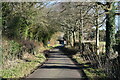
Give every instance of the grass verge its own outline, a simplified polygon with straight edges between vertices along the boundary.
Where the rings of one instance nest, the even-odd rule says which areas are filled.
[[[26,76],[32,72],[35,71],[33,70],[37,68],[36,67],[43,63],[46,59],[42,53],[41,54],[37,54],[35,57],[37,58],[31,59],[30,60],[25,62],[26,61],[20,60],[17,61],[18,64],[10,68],[5,69],[1,70],[0,69],[0,74],[2,74],[2,78],[21,78]]]
[[[102,79],[107,77],[105,73],[104,74],[104,70],[99,68],[91,67],[90,64],[86,64],[90,62],[86,61],[84,61],[81,56],[80,58],[78,55],[74,55],[73,58],[76,59],[77,62],[83,65],[83,67],[87,67],[88,68],[83,68],[83,72],[84,71],[86,75],[89,79],[90,80]]]

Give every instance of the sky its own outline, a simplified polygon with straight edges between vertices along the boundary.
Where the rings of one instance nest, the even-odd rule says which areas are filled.
[[[118,17],[118,14],[115,18],[116,25],[115,23],[116,27],[116,30],[120,29],[120,14]]]

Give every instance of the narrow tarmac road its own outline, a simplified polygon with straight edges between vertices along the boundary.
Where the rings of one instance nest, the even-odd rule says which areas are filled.
[[[81,67],[76,66],[78,65],[76,64],[66,55],[63,54],[65,53],[63,53],[58,49],[53,49],[50,53],[50,58],[48,59],[49,60],[44,63],[46,64],[42,64],[44,65],[40,67],[27,77],[28,78],[83,78],[82,72],[80,68]]]

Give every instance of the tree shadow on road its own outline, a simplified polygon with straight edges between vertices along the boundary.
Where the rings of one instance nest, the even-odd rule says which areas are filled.
[[[67,55],[67,58],[68,58],[72,59],[70,60],[75,64],[68,64],[70,63],[67,64],[63,62],[64,63],[44,63],[48,65],[44,65],[40,68],[47,69],[68,69],[75,70],[73,69],[77,70],[78,70],[78,71],[83,78],[82,80],[88,80],[87,76],[86,75],[83,70],[84,68],[88,68],[93,67],[89,64],[91,63],[81,64],[77,63],[77,61],[76,60],[72,58],[72,55],[76,54],[78,51],[74,50],[71,50],[62,46],[58,46],[53,48],[54,49],[58,49],[61,51],[50,51],[48,52],[53,54],[51,55],[60,55],[57,53],[59,53],[63,52],[64,54],[59,54],[61,55]],[[66,57],[51,56],[50,56],[50,59],[55,60],[56,58],[63,59],[63,60],[66,59]],[[84,66],[84,65],[88,65],[89,66]],[[74,66],[75,65],[77,66]]]

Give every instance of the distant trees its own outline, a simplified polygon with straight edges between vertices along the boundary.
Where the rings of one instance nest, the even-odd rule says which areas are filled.
[[[104,26],[105,20],[105,14],[103,9],[102,8],[102,7],[95,3],[94,2],[90,3],[82,2],[78,2],[80,3],[60,3],[61,7],[61,11],[60,15],[65,17],[61,17],[62,21],[61,21],[64,25],[61,26],[65,29],[62,30],[67,34],[64,35],[69,35],[65,37],[67,37],[67,41],[72,42],[72,45],[75,46],[74,44],[77,42],[79,42],[79,49],[81,45],[85,40],[86,39],[88,40],[95,39],[96,36],[96,49],[99,50],[99,28],[102,26]],[[95,27],[96,31],[93,31],[93,30]],[[97,53],[99,54],[98,50]]]
[[[106,37],[105,30],[99,30],[100,41],[105,41],[106,39]]]
[[[83,32],[87,32],[92,25],[93,23],[90,21],[91,17],[89,13],[91,10],[93,6],[92,4],[94,3],[86,3],[82,2],[80,3],[60,3],[61,8],[61,12],[60,15],[65,17],[61,17],[61,19],[64,21],[60,21],[65,25],[62,25],[64,29],[65,33],[69,35],[68,37],[66,36],[68,41],[73,43],[71,44],[74,46],[76,45],[74,45],[77,40],[79,43],[83,43],[82,42],[84,39]]]

